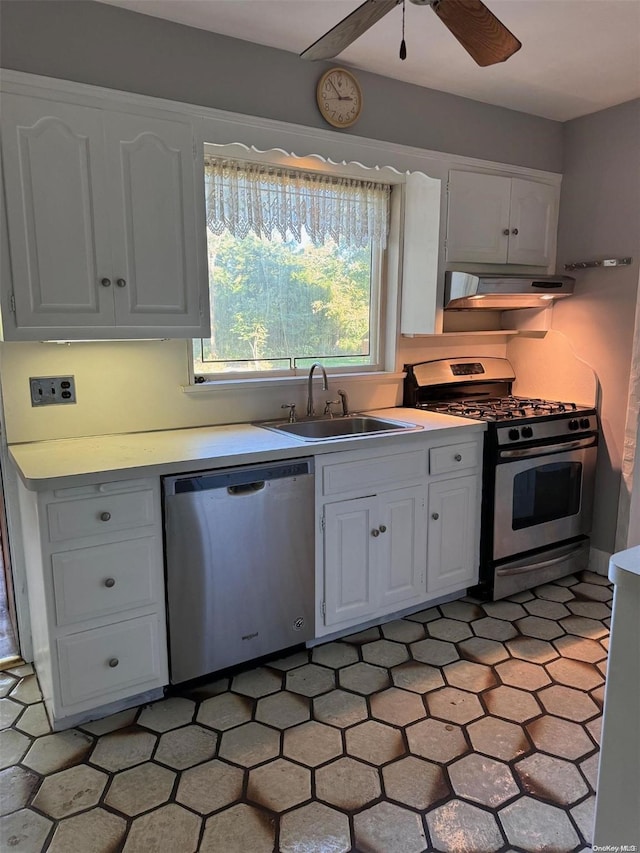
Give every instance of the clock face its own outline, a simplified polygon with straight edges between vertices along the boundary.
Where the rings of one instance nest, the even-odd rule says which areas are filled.
[[[319,80],[316,93],[318,106],[323,117],[326,121],[335,127],[347,127],[355,123],[360,115],[362,107],[362,95],[357,81],[351,73],[341,68],[335,68],[326,72]]]

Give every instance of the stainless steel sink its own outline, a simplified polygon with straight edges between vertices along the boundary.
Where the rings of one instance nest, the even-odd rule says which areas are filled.
[[[338,438],[423,429],[414,424],[388,420],[376,417],[364,415],[351,415],[344,417],[302,420],[294,423],[274,421],[257,423],[257,426],[277,432],[284,433],[303,441],[320,441]]]

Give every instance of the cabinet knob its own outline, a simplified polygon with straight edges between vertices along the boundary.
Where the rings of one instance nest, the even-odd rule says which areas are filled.
[[[122,278],[118,278],[116,281],[117,286],[123,289],[126,285],[126,280]]]
[[[505,229],[504,228],[502,232],[504,236],[508,236],[509,234],[510,233],[508,228]]]
[[[371,531],[371,535],[374,537],[378,537],[380,534],[380,530],[375,528]]]
[[[100,282],[102,286],[106,288],[107,287],[111,286],[111,279],[104,277],[106,278],[102,278]]]
[[[100,520],[104,522],[108,522],[111,518],[111,513],[107,511],[105,511],[100,513]]]
[[[518,228],[513,228],[511,232],[512,235],[516,235],[516,237],[519,233],[519,232]]]
[[[435,512],[433,512],[431,516],[433,520],[438,520],[439,518],[439,513]]]
[[[380,533],[382,533],[386,532],[387,529],[386,525],[380,525],[379,528]]]
[[[458,462],[462,461],[462,455],[459,453],[458,453],[454,455],[454,460]]]
[[[108,666],[111,668],[116,668],[119,664],[119,662],[118,658],[110,658],[108,662]]]
[[[110,588],[114,587],[116,582],[114,578],[110,577],[106,579],[105,578],[104,585],[105,587]]]

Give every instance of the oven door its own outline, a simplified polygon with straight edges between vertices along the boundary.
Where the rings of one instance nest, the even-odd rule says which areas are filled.
[[[588,534],[591,526],[597,441],[597,436],[591,436],[544,446],[499,450],[495,478],[493,559],[498,560]]]

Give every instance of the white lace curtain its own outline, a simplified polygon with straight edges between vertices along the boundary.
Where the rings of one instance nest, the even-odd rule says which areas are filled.
[[[322,174],[300,172],[260,163],[245,163],[231,160],[211,159],[205,163],[205,178],[208,228],[215,234],[228,232],[237,237],[246,237],[251,231],[260,237],[270,238],[277,231],[285,240],[292,235],[300,243],[304,231],[316,246],[328,239],[357,247],[369,246],[370,242],[386,246],[390,187],[384,184]]]

